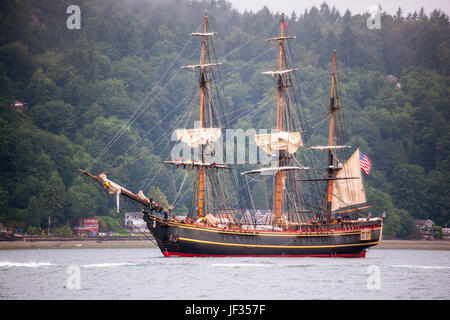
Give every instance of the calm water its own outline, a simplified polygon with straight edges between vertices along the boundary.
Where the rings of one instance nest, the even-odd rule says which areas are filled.
[[[143,249],[60,249],[6,250],[0,251],[0,299],[171,299],[224,299],[378,299],[450,299],[450,251],[424,250],[397,250],[377,249],[369,250],[366,257],[361,259],[327,258],[164,258],[157,248]]]

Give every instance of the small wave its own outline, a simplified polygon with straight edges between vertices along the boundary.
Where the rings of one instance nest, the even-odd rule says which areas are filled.
[[[267,267],[274,266],[271,264],[262,264],[244,263],[215,263],[217,264],[212,264],[212,266],[225,267]]]
[[[310,264],[280,264],[278,265],[282,267],[293,268],[307,268],[316,267],[316,265]]]
[[[391,265],[392,267],[409,268],[413,268],[430,269],[450,269],[450,266],[427,266],[409,265]]]
[[[126,266],[134,266],[135,264],[124,262],[122,263],[104,263],[94,264],[82,265],[81,267],[87,268],[104,267],[109,267]]]
[[[5,262],[0,262],[0,267],[27,267],[31,268],[48,267],[57,266],[48,262],[17,262],[3,261]]]

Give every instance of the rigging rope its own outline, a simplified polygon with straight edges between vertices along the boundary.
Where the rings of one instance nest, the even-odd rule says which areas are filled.
[[[136,141],[125,153],[117,158],[105,171],[106,172],[118,162],[123,156],[127,154],[134,148],[148,135],[157,127],[170,115],[176,111],[178,106],[185,101],[187,97],[185,97],[182,101],[169,112],[149,130]]]
[[[86,169],[88,172],[96,162],[100,159],[125,132],[136,120],[153,102],[170,82],[174,78],[172,77],[166,84],[150,102],[137,116],[131,123],[129,123],[135,115],[142,107],[146,100],[150,97],[153,92],[159,85],[166,75],[172,68],[176,62],[181,56],[183,52],[187,47],[192,40],[192,36],[190,38],[182,49],[179,53],[177,57],[172,63],[150,92],[146,95],[143,101],[139,105],[121,128],[108,143],[100,153],[89,165]],[[201,26],[199,25],[197,29]],[[175,75],[178,73],[176,71]]]
[[[177,199],[182,189],[189,172],[190,171],[186,171],[184,178],[176,195],[175,196],[175,197],[172,203],[172,210],[175,206],[176,201],[177,203]]]

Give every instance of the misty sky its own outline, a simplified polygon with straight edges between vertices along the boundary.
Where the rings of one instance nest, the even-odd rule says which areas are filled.
[[[226,0],[232,3],[233,7],[242,12],[246,9],[249,11],[259,11],[263,6],[267,6],[272,12],[282,12],[290,15],[294,9],[297,14],[303,13],[305,8],[310,9],[314,4],[318,9],[321,3],[326,2],[331,8],[334,6],[343,14],[347,8],[354,14],[367,12],[369,7],[373,5],[381,5],[388,13],[393,14],[397,11],[398,7],[401,7],[405,17],[407,13],[417,11],[423,6],[428,16],[435,8],[442,9],[448,16],[450,12],[450,1],[446,0],[383,0],[308,0]]]

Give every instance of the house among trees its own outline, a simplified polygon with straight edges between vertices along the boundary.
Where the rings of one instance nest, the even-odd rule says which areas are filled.
[[[78,225],[74,228],[75,232],[79,235],[98,235],[99,229],[99,220],[95,217],[92,217],[80,220]]]
[[[125,228],[129,229],[132,232],[137,232],[141,231],[144,232],[147,230],[145,221],[142,218],[142,213],[138,212],[127,212],[125,215],[125,223],[124,221]]]
[[[1,223],[0,224],[0,234],[3,236],[11,236],[12,234],[13,233]]]
[[[422,239],[434,240],[434,233],[433,226],[435,225],[433,221],[428,219],[429,220],[419,219],[415,219],[415,224],[417,233],[419,234]]]
[[[450,240],[450,228],[442,228],[442,236],[443,240]]]
[[[12,107],[17,110],[23,110],[24,108],[24,103],[22,101],[16,100],[15,100],[13,104],[11,104]]]
[[[442,239],[445,240],[450,240],[450,228],[442,228]]]
[[[387,77],[386,75],[386,81],[389,83],[396,83],[397,87],[400,88],[401,88],[401,85],[398,78],[395,76],[391,74],[390,73]]]
[[[395,76],[391,74],[390,73],[387,77],[386,75],[386,81],[389,83],[397,83],[399,79]]]

